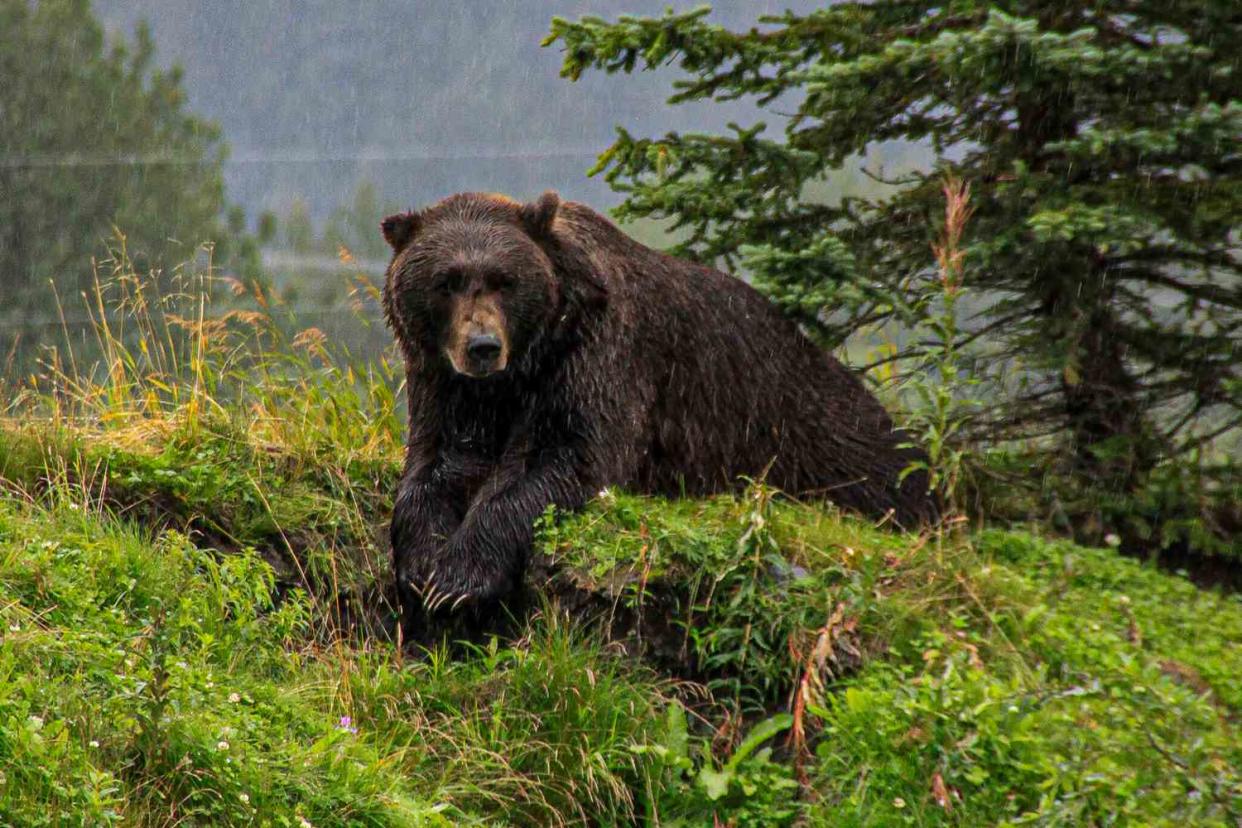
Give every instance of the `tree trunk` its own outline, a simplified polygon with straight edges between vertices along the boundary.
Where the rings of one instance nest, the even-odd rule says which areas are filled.
[[[1101,496],[1131,495],[1137,492],[1154,464],[1152,434],[1133,379],[1125,362],[1123,347],[1114,332],[1114,317],[1106,296],[1096,296],[1094,305],[1075,325],[1077,336],[1071,348],[1071,361],[1061,378],[1066,422],[1072,445],[1072,472],[1082,487]],[[1104,528],[1120,531],[1120,527],[1106,527],[1098,520],[1098,503],[1091,510],[1097,517],[1093,525],[1082,527],[1083,540],[1096,541]]]

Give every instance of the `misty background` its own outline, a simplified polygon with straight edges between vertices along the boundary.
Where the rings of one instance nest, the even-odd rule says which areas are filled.
[[[96,0],[88,6],[105,35],[104,55],[123,42],[129,55],[143,50],[142,26],[150,30],[150,71],[179,70],[176,107],[220,131],[212,141],[165,145],[155,117],[118,100],[80,103],[55,93],[56,77],[86,47],[80,21],[87,4],[59,6],[73,23],[43,22],[45,45],[29,45],[28,85],[16,93],[13,117],[58,123],[54,141],[22,128],[37,143],[10,145],[4,155],[16,197],[40,203],[41,223],[9,228],[10,258],[23,270],[8,278],[9,303],[0,310],[0,358],[16,375],[40,368],[52,348],[74,349],[89,362],[94,353],[90,297],[97,282],[107,283],[118,234],[128,234],[133,251],[176,244],[154,263],[166,273],[202,254],[207,218],[224,204],[212,268],[221,275],[268,285],[290,315],[288,329],[314,326],[364,360],[392,345],[375,300],[358,302],[360,281],[380,282],[389,253],[377,225],[390,212],[424,206],[457,191],[498,191],[526,200],[549,188],[605,212],[621,200],[602,177],[586,174],[622,125],[636,136],[719,131],[764,121],[778,138],[782,100],[762,114],[746,100],[669,105],[677,67],[612,76],[591,72],[575,83],[561,76],[562,50],[541,46],[554,16],[617,18],[620,7],[604,0],[348,0]],[[714,4],[710,22],[741,32],[760,24],[760,16],[813,10],[814,0],[723,0]],[[861,162],[811,187],[808,197],[834,199],[842,193],[875,194],[885,188],[861,173]],[[928,157],[919,147],[880,145],[865,158],[868,169],[888,172]],[[638,16],[699,8],[699,0],[634,0],[623,11]],[[673,240],[663,224],[640,220],[624,228],[641,241],[660,248]],[[152,132],[143,151],[108,137],[133,129]],[[146,212],[124,213],[127,186],[141,193]],[[82,194],[117,192],[117,196],[90,202]],[[39,256],[27,247],[37,240],[45,249]],[[45,255],[50,244],[64,249],[59,255]],[[117,210],[115,224],[99,221]],[[162,191],[150,187],[162,175]]]
[[[674,71],[611,76],[591,74],[574,83],[560,77],[560,49],[539,47],[553,16],[618,15],[616,3],[543,0],[308,0],[97,0],[95,10],[109,30],[128,36],[140,19],[150,22],[157,47],[157,63],[183,65],[189,110],[219,123],[231,150],[225,165],[226,195],[253,216],[266,209],[282,215],[300,198],[318,223],[348,201],[362,182],[374,182],[381,200],[414,207],[465,189],[502,191],[522,199],[549,188],[602,209],[619,201],[603,180],[585,176],[598,153],[611,143],[618,123],[639,135],[722,129],[728,121],[754,122],[754,111],[745,103],[667,106]],[[726,0],[713,4],[712,20],[727,27],[749,29],[760,15],[811,9],[822,4],[807,0]],[[623,7],[628,14],[643,15],[701,7],[699,0],[634,0]]]
[[[625,74],[588,73],[575,83],[561,76],[562,48],[541,46],[554,17],[616,19],[622,8],[605,0],[348,0],[93,0],[66,0],[40,7],[15,0],[9,10],[44,8],[44,14],[10,30],[6,50],[22,81],[0,100],[9,110],[0,185],[12,198],[0,219],[0,251],[8,300],[0,309],[0,362],[12,376],[42,370],[57,347],[90,365],[98,356],[91,317],[98,305],[107,316],[118,296],[100,304],[91,296],[116,284],[111,272],[176,273],[180,264],[203,267],[204,243],[213,242],[210,272],[270,289],[288,315],[288,331],[315,327],[365,361],[392,345],[375,297],[360,302],[360,283],[380,283],[389,253],[377,227],[382,217],[464,191],[496,191],[526,200],[549,188],[604,212],[621,201],[602,176],[586,175],[621,125],[635,136],[720,132],[764,122],[773,138],[783,136],[782,113],[794,111],[796,102],[779,99],[762,113],[747,100],[667,104],[679,74],[676,67]],[[930,161],[930,151],[917,145],[877,144],[864,159],[809,185],[805,198],[832,200],[843,194],[877,195],[888,190],[862,170],[889,174]],[[761,25],[761,16],[814,10],[814,0],[724,0],[713,4],[709,22],[740,32]],[[641,242],[660,248],[676,240],[664,223],[641,219],[622,227]],[[623,13],[638,16],[700,8],[699,0],[634,0]],[[122,235],[138,260],[131,267],[116,260]],[[126,58],[109,68],[107,57],[123,46]],[[175,71],[171,86],[155,75]],[[137,71],[125,62],[145,54]],[[145,79],[121,83],[120,72]]]

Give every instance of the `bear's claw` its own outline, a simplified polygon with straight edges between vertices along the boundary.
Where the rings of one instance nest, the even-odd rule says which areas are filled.
[[[435,612],[442,601],[441,594],[433,582],[429,582],[425,585],[422,597],[423,597],[424,604],[428,611]]]
[[[503,579],[470,585],[462,583],[447,585],[438,584],[434,575],[425,580],[421,587],[416,587],[412,581],[408,581],[412,590],[421,600],[425,610],[433,613],[443,610],[455,612],[464,607],[475,603],[483,604],[509,591],[508,581]],[[453,580],[451,574],[447,580]]]
[[[423,600],[424,606],[429,612],[436,612],[448,605],[450,611],[456,611],[465,602],[471,598],[471,594],[467,592],[458,592],[438,587],[434,582],[428,580],[420,594]]]

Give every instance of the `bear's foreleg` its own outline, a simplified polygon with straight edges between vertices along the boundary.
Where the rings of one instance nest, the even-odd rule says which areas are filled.
[[[520,475],[513,475],[500,471],[482,487],[453,536],[440,552],[424,595],[429,610],[454,609],[469,604],[478,605],[504,597],[516,587],[523,574],[533,540],[535,523],[550,504],[567,511],[582,508],[594,490],[589,486],[589,475],[573,451],[561,449]]]
[[[432,463],[406,472],[399,486],[390,527],[390,536],[398,599],[404,617],[408,620],[422,607],[424,590],[440,554],[462,522],[447,492],[434,480]]]

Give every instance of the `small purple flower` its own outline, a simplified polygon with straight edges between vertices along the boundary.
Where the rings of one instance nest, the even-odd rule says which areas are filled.
[[[357,728],[352,725],[352,720],[350,716],[342,716],[339,721],[338,725],[338,729],[353,734],[357,734]]]

